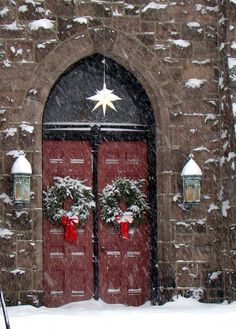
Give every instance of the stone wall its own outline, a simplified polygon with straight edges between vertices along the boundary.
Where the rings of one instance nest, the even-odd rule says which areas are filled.
[[[0,281],[10,304],[23,303],[40,304],[43,295],[42,270],[42,118],[45,102],[56,79],[72,64],[89,55],[98,52],[110,57],[134,74],[144,87],[150,99],[156,120],[157,155],[158,247],[158,270],[159,302],[164,302],[177,292],[196,296],[206,301],[220,301],[226,298],[235,300],[235,242],[234,197],[235,163],[232,105],[235,97],[234,66],[230,72],[231,81],[228,80],[228,55],[234,58],[236,7],[234,1],[201,0],[161,1],[140,0],[114,1],[44,0],[0,0],[0,98],[1,102],[0,117],[0,203],[0,260],[1,266]],[[16,212],[12,204],[12,179],[10,173],[11,166],[19,150],[24,150],[33,168],[32,185],[32,201],[29,208]],[[196,161],[203,171],[202,200],[200,204],[189,211],[183,209],[181,201],[182,190],[180,174],[186,158],[190,153],[194,154]]]

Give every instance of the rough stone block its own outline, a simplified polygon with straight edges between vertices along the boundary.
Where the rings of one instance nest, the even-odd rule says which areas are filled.
[[[3,25],[12,23],[14,21],[16,14],[16,10],[15,6],[10,3],[5,3],[7,2],[3,0],[1,1],[0,2],[0,13],[1,11],[0,20],[0,25]]]
[[[175,257],[176,261],[187,261],[192,259],[193,257],[193,253],[191,244],[185,243],[176,243],[176,242],[174,243],[175,247]]]
[[[155,42],[155,36],[153,32],[147,32],[149,33],[145,33],[137,34],[137,36],[142,43],[150,47],[153,46],[154,46]]]
[[[44,7],[44,3],[42,2],[35,1],[31,3],[29,2],[27,3],[23,0],[18,0],[17,3],[17,7],[18,17],[20,21],[29,21],[39,19],[41,19],[45,17],[46,11]]]
[[[217,50],[216,45],[209,41],[207,43],[206,39],[205,41],[199,41],[193,40],[192,43],[193,48],[193,52],[192,54],[193,58],[196,58],[200,60],[211,59],[216,59],[217,57]]]
[[[158,245],[158,260],[161,261],[166,262],[170,262],[170,263],[174,261],[175,257],[175,249],[172,243],[167,242],[167,243],[160,242]]]
[[[35,126],[26,122],[22,122],[19,126],[19,145],[21,149],[28,150],[35,150],[35,134],[36,136],[35,130]]]
[[[55,48],[58,44],[58,43],[57,39],[50,39],[52,40],[48,40],[44,41],[45,40],[40,41],[40,40],[36,42],[35,47],[35,60],[36,62],[40,62]]]
[[[48,20],[45,25],[43,21],[37,28],[29,26],[28,24],[27,31],[28,37],[33,39],[36,40],[46,40],[57,39],[57,34],[58,34],[57,30],[56,21],[51,19],[46,19]],[[50,23],[51,26],[50,27],[48,23]]]
[[[31,214],[25,209],[21,211],[16,211],[13,213],[13,217],[11,223],[11,225],[13,229],[18,231],[19,234],[22,231],[29,231],[29,233],[32,229],[32,221]]]
[[[190,263],[186,263],[182,262],[184,263],[178,263],[177,266],[177,273],[178,273],[176,282],[178,287],[197,287],[201,286],[202,281],[201,270],[201,266],[200,264]]]
[[[36,246],[34,242],[32,241],[18,241],[17,246],[17,261],[18,265],[20,268],[29,269],[34,268],[36,264]]]
[[[62,73],[71,65],[76,62],[76,55],[74,49],[74,48],[70,42],[68,41],[66,41],[61,47],[57,47],[54,52],[54,60],[58,65],[57,64],[58,70],[61,74]],[[49,64],[50,68],[53,61]],[[45,68],[47,71],[47,62]]]
[[[122,31],[132,33],[132,32],[139,33],[140,31],[141,26],[140,25],[140,19],[137,17],[129,17],[131,18],[123,17],[115,17],[113,21],[113,25],[115,29],[118,29]]]
[[[36,207],[37,208],[40,203],[41,205],[42,197],[42,192],[41,194],[42,188],[42,178],[37,176],[32,176],[32,187],[31,191],[33,192],[32,197],[31,206],[32,208]]]
[[[72,36],[77,33],[81,33],[86,31],[89,20],[89,18],[83,17],[71,18],[59,17],[58,20],[58,28],[59,36],[60,40],[65,40],[71,36]]]
[[[5,286],[10,282],[12,292],[13,291],[22,291],[30,289],[32,289],[32,278],[31,273],[30,271],[26,271],[16,268],[17,269],[13,269],[6,274],[6,279]]]
[[[161,40],[157,40],[154,46],[154,50],[158,57],[159,58],[169,58],[170,56],[170,46],[168,42]]]
[[[5,255],[1,255],[1,257],[4,257],[5,262],[1,263],[2,264],[2,268],[8,268],[9,262],[11,263],[15,258],[15,254],[16,244],[14,232],[13,232],[10,230],[8,230],[14,234],[3,237],[0,238],[2,250],[4,250]]]
[[[63,1],[63,2],[60,0],[51,0],[49,1],[45,1],[45,3],[46,9],[52,10],[51,11],[55,14],[61,16],[75,16],[76,14],[76,5],[74,1]]]
[[[35,289],[32,291],[21,292],[19,296],[19,301],[20,299],[21,304],[32,305],[36,307],[42,306],[43,304],[43,292],[41,291],[35,291]]]
[[[5,269],[8,268],[12,268],[16,267],[16,256],[14,251],[13,251],[14,249],[13,248],[12,252],[9,252],[5,251],[5,254],[0,254],[0,258],[1,266],[2,270],[4,267]]]
[[[179,23],[174,23],[170,21],[166,22],[159,22],[159,20],[156,24],[156,38],[159,40],[163,40],[167,41],[170,39],[181,39],[182,37],[182,25],[178,24]]]
[[[172,233],[171,224],[169,221],[170,220],[158,220],[158,241],[160,241],[167,242],[171,240],[170,237],[172,237]]]
[[[171,53],[174,58],[187,58],[192,57],[192,53],[193,49],[192,50],[192,45],[188,40],[176,39],[177,40],[173,39],[170,41],[171,47]]]
[[[184,39],[193,40],[203,40],[205,35],[205,29],[204,25],[199,24],[201,23],[195,22],[189,22],[185,24],[187,25],[183,25],[183,37]]]
[[[7,44],[7,57],[10,62],[32,62],[34,59],[34,47],[33,42],[29,41],[8,41]]]
[[[42,294],[43,290],[43,270],[41,268],[37,268],[36,270],[32,272],[33,280],[33,286],[34,290],[38,290],[40,293],[40,290]]]
[[[37,242],[42,241],[43,237],[42,236],[42,227],[43,221],[42,216],[42,209],[38,209],[40,210],[35,210],[32,212],[33,228],[32,232],[33,236],[33,239],[39,241]],[[39,264],[38,265],[39,267]],[[42,267],[42,264],[41,265]]]
[[[26,37],[26,28],[25,24],[21,24],[16,22],[17,21],[12,21],[8,23],[10,24],[5,24],[1,26],[0,27],[0,38],[4,38],[15,39],[19,38],[21,39]]]
[[[24,103],[24,107],[23,120],[27,122],[30,122],[32,119],[32,122],[42,122],[42,118],[44,106],[44,103],[34,101],[30,99],[27,99]],[[40,96],[40,100],[44,100],[44,102],[46,101],[50,88],[48,88],[48,86],[45,82],[45,86],[40,90],[39,91]]]
[[[213,65],[212,61],[208,60],[204,61],[195,61],[191,59],[187,59],[183,61],[184,67],[183,73],[183,77],[184,81],[194,78],[197,79],[202,79],[210,81],[211,80],[214,78],[214,74]]]
[[[91,39],[92,40],[94,49],[98,52],[104,53],[105,52],[109,52],[113,49],[117,36],[117,32],[114,30],[104,27],[103,28],[93,29],[89,30],[89,34]],[[105,42],[103,41],[106,40]]]
[[[193,4],[189,2],[185,1],[180,1],[182,2],[176,2],[172,5],[168,7],[169,20],[176,20],[177,22],[186,23],[192,20],[193,18],[193,11],[195,11],[195,17],[199,18],[196,12]]]
[[[203,273],[204,278],[206,287],[210,288],[219,289],[223,289],[223,271],[219,269],[220,270],[217,270],[206,272]]]
[[[76,13],[78,17],[81,16],[104,17],[109,17],[113,14],[112,13],[111,9],[108,4],[99,3],[95,3],[95,2],[93,3],[78,3],[77,6],[77,11]]]
[[[173,264],[174,263],[166,263],[160,262],[159,267],[159,285],[162,287],[170,287],[175,288],[176,285],[175,280],[175,270]]]
[[[17,149],[17,127],[15,126],[11,126],[4,130],[0,136],[1,136],[2,144],[2,150],[8,151],[9,150],[13,150]]]
[[[17,90],[6,89],[1,91],[0,100],[2,106],[7,108],[16,107],[20,106],[22,103],[24,91],[19,89]],[[20,87],[19,85],[18,88]]]
[[[141,12],[141,18],[144,20],[155,20],[153,21],[160,20],[167,21],[168,19],[168,4],[164,3],[165,4],[161,4],[154,6],[152,6],[148,4],[147,5],[142,7]]]

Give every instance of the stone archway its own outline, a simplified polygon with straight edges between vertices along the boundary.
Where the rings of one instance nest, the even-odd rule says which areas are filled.
[[[165,144],[168,148],[169,139],[168,132],[165,128],[169,121],[169,114],[167,109],[174,106],[178,97],[174,87],[172,90],[171,97],[167,98],[168,90],[170,90],[169,85],[173,83],[172,75],[159,60],[157,55],[151,51],[138,40],[129,36],[122,32],[107,28],[104,29],[113,35],[108,43],[101,47],[101,39],[104,35],[103,29],[92,29],[87,33],[74,36],[64,42],[51,51],[44,61],[40,63],[33,73],[32,78],[29,84],[29,89],[25,97],[23,105],[25,109],[22,120],[38,122],[40,128],[45,103],[51,89],[57,78],[71,65],[83,58],[96,52],[103,53],[116,61],[135,75],[144,87],[151,102],[158,128],[156,137],[159,139],[159,147]],[[38,181],[38,186],[41,187],[40,175],[42,175],[42,168],[40,164],[39,157],[37,157],[33,165],[37,170],[37,177],[34,179]],[[40,154],[42,148],[42,141],[40,135],[36,149]],[[161,166],[162,157],[159,157],[157,164],[157,174]],[[38,201],[37,207],[40,207],[40,195]],[[34,89],[37,93],[29,93]],[[167,76],[168,79],[162,78]],[[148,61],[148,65],[144,64]],[[40,233],[38,237],[40,240]]]
[[[43,124],[44,129],[43,154],[43,187],[45,191],[52,185],[54,176],[67,176],[87,182],[92,189],[96,202],[96,206],[88,223],[78,230],[79,241],[72,246],[63,240],[63,227],[56,227],[43,220],[43,226],[44,282],[45,302],[47,306],[55,306],[78,300],[85,300],[92,297],[101,298],[108,303],[121,303],[129,305],[140,305],[150,299],[154,302],[155,298],[154,293],[157,289],[155,281],[157,244],[156,233],[156,195],[154,183],[155,179],[155,122],[150,104],[145,92],[141,85],[129,72],[112,60],[100,54],[94,54],[71,66],[56,82],[53,87],[46,103]],[[145,190],[148,197],[151,211],[141,226],[134,226],[127,242],[122,241],[119,229],[103,223],[101,219],[101,208],[99,197],[103,188],[117,178],[136,180],[141,179],[145,181]],[[114,88],[120,97],[115,111],[110,109],[106,115],[100,110],[92,111],[91,104],[88,95],[103,86],[105,80],[108,89]]]

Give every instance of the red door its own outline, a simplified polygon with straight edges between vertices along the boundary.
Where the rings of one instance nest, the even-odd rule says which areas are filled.
[[[143,224],[130,230],[128,240],[123,240],[120,236],[119,230],[102,223],[100,219],[99,226],[99,282],[100,296],[106,303],[118,303],[130,305],[140,305],[149,299],[149,232],[147,219]],[[98,157],[98,185],[99,193],[109,183],[114,179],[125,177],[131,179],[148,179],[147,156],[147,146],[145,142],[104,142],[99,146]]]
[[[126,241],[122,240],[119,230],[103,224],[99,218],[99,298],[108,303],[120,303],[130,305],[140,305],[149,299],[149,227],[147,218],[144,223],[130,230],[130,238]],[[74,301],[86,300],[92,298],[94,286],[92,233],[92,216],[87,221],[84,227],[78,229],[78,240],[75,245],[64,241],[63,228],[51,225],[47,220],[43,220],[43,243],[45,306],[57,306]],[[132,179],[148,179],[147,146],[145,142],[102,142],[98,147],[98,161],[97,165],[98,175],[98,192],[100,193],[104,187],[114,179],[120,177],[124,177]],[[88,186],[92,186],[92,151],[89,142],[81,141],[44,141],[43,150],[43,189],[45,190],[53,184],[53,177],[58,176],[64,177],[68,176],[82,180],[86,180]]]
[[[93,295],[93,275],[92,252],[92,215],[86,222],[86,224],[77,230],[78,238],[76,244],[67,243],[64,239],[64,232],[62,227],[53,225],[47,220],[43,220],[43,245],[44,279],[45,305],[50,306],[58,306],[70,302],[90,299]],[[79,141],[44,141],[43,146],[43,189],[45,190],[53,184],[53,177],[58,176],[62,177],[69,176],[74,179],[85,180],[88,186],[92,185],[92,154],[89,142]]]

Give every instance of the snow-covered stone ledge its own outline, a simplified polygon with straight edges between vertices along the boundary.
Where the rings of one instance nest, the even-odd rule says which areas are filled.
[[[201,79],[194,78],[187,80],[185,84],[185,87],[192,89],[197,89],[201,88],[206,81],[205,79]]]

